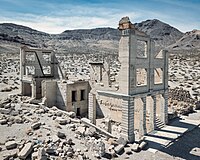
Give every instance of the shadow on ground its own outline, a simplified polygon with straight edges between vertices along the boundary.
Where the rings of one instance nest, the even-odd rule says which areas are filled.
[[[155,138],[158,138],[158,141],[148,141],[149,145],[151,149],[155,149],[162,152],[170,155],[174,157],[177,157],[185,159],[200,160],[200,126],[198,126],[180,121],[181,119],[176,120],[172,122],[171,122],[170,126],[175,127],[179,127],[182,129],[189,129],[183,135],[178,138],[174,139],[174,140],[170,138],[165,136],[165,134],[161,135],[148,134],[148,136]],[[168,134],[182,134],[178,131],[180,130],[171,130],[173,131],[162,129],[164,130],[161,129],[162,132]],[[168,146],[162,145],[163,144],[168,141],[168,140],[173,141],[167,145]]]

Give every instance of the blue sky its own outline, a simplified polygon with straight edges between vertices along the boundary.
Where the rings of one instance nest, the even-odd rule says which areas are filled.
[[[177,28],[183,32],[189,31],[195,29],[200,29],[200,0],[0,0],[0,23],[5,23],[9,22],[24,25],[42,31],[49,33],[60,33],[68,29],[92,28],[105,27],[110,27],[117,28],[118,23],[121,17],[125,16],[129,16],[132,22],[132,23],[139,22],[149,19],[158,19],[173,26]]]

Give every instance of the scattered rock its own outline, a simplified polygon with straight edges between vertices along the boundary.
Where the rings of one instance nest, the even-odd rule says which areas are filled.
[[[58,130],[57,135],[58,137],[62,139],[65,139],[66,137],[67,136],[63,133],[59,131]]]
[[[0,124],[3,125],[7,124],[7,120],[6,119],[2,119],[1,121],[0,119]]]
[[[67,152],[67,157],[73,157],[73,152]]]
[[[5,143],[6,149],[9,149],[7,150],[12,149],[13,149],[17,147],[17,143],[14,141],[9,141]]]
[[[147,146],[147,142],[143,141],[142,141],[139,146],[139,147],[141,150],[145,148]]]
[[[18,152],[18,157],[21,159],[26,159],[32,151],[33,150],[33,146],[31,142],[30,142],[26,144],[25,145],[19,153]]]
[[[90,128],[86,128],[85,135],[86,136],[94,136],[96,133],[96,129],[93,127],[88,127]]]
[[[135,143],[133,143],[131,147],[131,150],[135,152],[138,152],[139,150],[139,144]]]
[[[123,149],[124,151],[124,145],[122,144],[118,144],[120,145],[117,145],[114,149],[117,154],[119,154]]]
[[[36,122],[32,124],[31,127],[31,128],[35,130],[40,128],[41,124],[40,122]]]
[[[61,125],[63,125],[67,124],[68,121],[66,121],[68,120],[60,117],[58,117],[54,120],[57,122]]]

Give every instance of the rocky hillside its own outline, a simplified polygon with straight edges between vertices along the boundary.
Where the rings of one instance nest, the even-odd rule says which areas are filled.
[[[181,32],[177,29],[171,26],[156,19],[152,19],[154,20],[149,20],[143,21],[140,23],[135,23],[135,26],[140,30],[151,36],[155,41],[156,42],[156,46],[160,48],[161,49],[174,43],[183,36],[183,33]]]
[[[195,51],[199,50],[200,52],[200,30],[192,30],[194,31],[187,32],[184,34],[182,38],[177,41],[177,42],[173,44],[168,47],[171,50],[178,51],[187,50],[185,51],[190,50],[195,50],[193,51],[197,50]]]
[[[47,48],[56,50],[56,52],[61,53],[93,53],[97,54],[99,53],[112,54],[116,54],[118,51],[118,42],[120,37],[120,33],[117,29],[109,28],[83,29],[75,30],[67,30],[60,34],[49,34],[32,29],[28,27],[23,26],[9,23],[0,24],[0,53],[11,52],[19,52],[19,47],[22,45],[27,45],[32,47]],[[158,20],[154,19],[155,20],[147,20],[140,23],[135,23],[135,26],[140,30],[145,32],[149,35],[155,40],[157,49],[161,49],[173,44],[181,38],[184,34],[175,28],[169,25]]]

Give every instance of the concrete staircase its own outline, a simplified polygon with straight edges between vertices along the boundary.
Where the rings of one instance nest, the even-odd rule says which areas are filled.
[[[156,118],[156,124],[155,129],[158,130],[159,130],[165,126],[165,125],[157,116]]]

